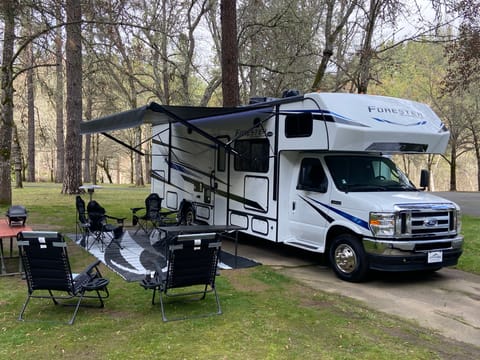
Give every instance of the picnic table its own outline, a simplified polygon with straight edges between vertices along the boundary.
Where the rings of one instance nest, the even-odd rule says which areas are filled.
[[[22,231],[29,231],[33,230],[29,227],[24,225],[16,226],[10,226],[8,219],[0,219],[0,262],[1,260],[0,276],[20,274],[22,271],[22,267],[18,252],[14,252],[14,248],[13,244],[16,243],[16,238],[18,233]],[[19,263],[18,272],[8,272],[6,264],[5,259],[18,259]],[[9,252],[7,252],[7,248],[4,247],[4,240],[9,241]]]

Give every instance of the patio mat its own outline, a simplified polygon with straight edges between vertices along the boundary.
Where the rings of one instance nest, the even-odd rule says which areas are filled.
[[[109,268],[127,281],[131,282],[140,281],[148,274],[155,270],[155,263],[166,264],[164,254],[156,249],[151,245],[148,236],[132,235],[129,231],[125,231],[120,242],[121,248],[114,243],[102,251],[102,249],[98,243],[94,243],[87,251],[97,258]],[[239,268],[253,267],[259,265],[259,263],[238,255],[235,264],[235,256],[222,250],[220,256],[219,269],[226,269]],[[83,248],[86,245],[82,241],[81,236],[73,234],[68,236]]]

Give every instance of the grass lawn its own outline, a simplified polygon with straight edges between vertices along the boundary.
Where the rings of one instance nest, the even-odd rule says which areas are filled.
[[[468,359],[465,345],[444,338],[411,322],[371,310],[367,306],[350,299],[317,291],[278,273],[268,266],[237,270],[223,270],[216,281],[224,315],[167,323],[163,323],[159,306],[151,306],[151,292],[145,290],[136,283],[128,283],[102,265],[103,274],[111,280],[109,288],[111,293],[104,309],[81,309],[73,326],[44,321],[18,322],[17,317],[26,296],[26,285],[20,276],[0,277],[0,358],[5,359],[199,359],[417,359]],[[14,189],[14,203],[26,206],[29,212],[27,224],[38,230],[53,230],[69,233],[75,232],[75,215],[74,196],[60,195],[61,186],[52,184],[26,184],[24,189]],[[107,185],[95,192],[94,197],[114,216],[130,216],[130,207],[140,206],[149,192],[148,188]],[[478,219],[465,217],[462,228],[468,240],[458,268],[480,273],[478,262],[480,247]],[[29,306],[26,318],[45,318],[65,321],[71,315],[72,308],[56,307],[49,303],[41,304],[35,300]],[[69,254],[74,272],[94,260],[91,256],[73,243],[69,243]],[[213,307],[213,298],[203,302],[183,305],[181,311],[202,307]]]

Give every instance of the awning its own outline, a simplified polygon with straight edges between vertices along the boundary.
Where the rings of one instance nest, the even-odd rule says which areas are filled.
[[[182,106],[166,106],[153,102],[147,105],[134,109],[88,121],[82,121],[80,125],[80,134],[100,133],[128,148],[143,155],[141,151],[108,134],[108,132],[138,127],[144,124],[158,125],[170,123],[180,123],[217,145],[224,148],[228,151],[236,152],[230,147],[230,143],[226,144],[196,125],[200,122],[211,121],[233,121],[237,119],[245,119],[250,117],[252,121],[252,127],[261,126],[262,122],[272,116],[274,106],[283,103],[297,101],[299,97],[291,97],[242,107],[204,107]]]
[[[238,118],[243,118],[251,116],[252,120],[256,118],[263,120],[272,115],[274,106],[283,103],[297,101],[299,97],[291,97],[268,102],[240,107],[205,107],[183,106],[169,106],[163,105],[153,102],[147,105],[134,109],[88,121],[82,121],[80,125],[81,134],[105,132],[137,127],[146,124],[158,125],[173,122],[179,122],[191,128],[196,131],[195,120],[224,120],[226,121]]]

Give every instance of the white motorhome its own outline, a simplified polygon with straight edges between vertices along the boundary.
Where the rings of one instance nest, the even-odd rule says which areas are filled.
[[[145,123],[152,123],[152,191],[159,194],[168,208],[182,211],[183,216],[210,225],[238,225],[251,235],[327,255],[337,276],[346,281],[362,281],[370,269],[389,271],[435,270],[456,264],[462,252],[463,238],[460,234],[460,210],[456,204],[416,188],[391,160],[388,155],[402,153],[444,153],[449,139],[449,132],[439,118],[427,105],[407,100],[380,96],[332,93],[313,93],[281,99],[258,99],[251,105],[235,108],[163,106],[153,103],[147,106],[82,124],[82,132],[105,131],[135,126]]]

